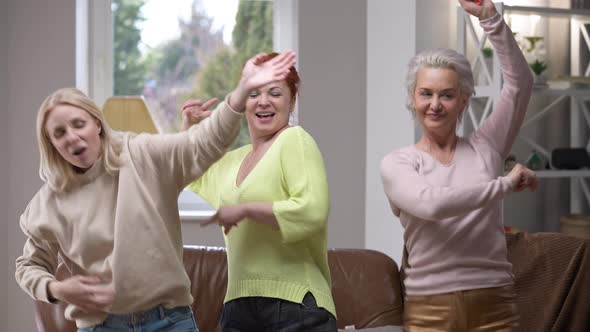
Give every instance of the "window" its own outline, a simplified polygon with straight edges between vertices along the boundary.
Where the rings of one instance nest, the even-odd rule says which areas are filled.
[[[113,94],[118,95],[144,95],[157,126],[161,132],[175,132],[179,130],[181,122],[179,111],[183,102],[190,98],[208,99],[216,97],[222,100],[237,84],[244,61],[256,53],[273,51],[273,5],[272,1],[204,0],[177,0],[172,7],[169,2],[153,0],[113,0],[114,53],[113,69],[114,79]],[[245,122],[235,147],[249,143]]]
[[[176,0],[172,2],[160,0],[77,0],[78,30],[88,29],[78,37],[78,45],[89,46],[86,50],[78,50],[78,62],[84,64],[84,56],[88,57],[89,67],[86,74],[78,78],[78,86],[87,91],[100,106],[110,95],[141,95],[145,97],[157,127],[163,132],[174,132],[179,130],[181,122],[179,109],[184,101],[190,98],[208,99],[214,97],[222,100],[237,84],[244,61],[256,53],[276,50],[296,49],[295,18],[296,0]],[[179,208],[183,217],[198,218],[211,214],[211,207],[191,192],[185,191],[179,196]],[[245,120],[234,147],[250,143]]]

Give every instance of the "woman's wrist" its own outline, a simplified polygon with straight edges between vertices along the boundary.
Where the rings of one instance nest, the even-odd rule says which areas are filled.
[[[490,9],[484,8],[481,13],[479,20],[482,21],[492,18],[498,14],[497,9],[496,11],[495,7],[493,7]]]
[[[247,92],[243,87],[241,83],[234,91],[232,91],[228,99],[229,105],[232,109],[238,112],[243,112],[245,108],[245,105],[248,94],[248,90]]]
[[[509,191],[514,191],[516,188],[516,184],[515,184],[510,176],[511,175],[505,175],[500,178],[500,182],[501,180],[509,189]]]
[[[60,282],[56,280],[52,280],[54,281],[50,281],[47,285],[47,295],[50,302],[56,302],[60,300],[59,291],[59,286]]]
[[[276,224],[276,222],[272,208],[272,202],[249,202],[240,204],[240,215],[241,219],[249,218],[263,224],[267,224],[271,225]]]

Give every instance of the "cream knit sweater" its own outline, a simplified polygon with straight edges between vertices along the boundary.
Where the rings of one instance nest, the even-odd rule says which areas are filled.
[[[28,205],[20,220],[21,228],[28,238],[21,257],[16,260],[16,278],[21,287],[35,299],[48,302],[47,284],[54,279],[58,253],[73,275],[95,275],[110,281],[116,292],[114,303],[109,313],[129,313],[146,310],[159,305],[172,307],[191,304],[190,283],[182,262],[183,249],[177,202],[178,195],[186,185],[206,171],[209,166],[222,156],[237,134],[242,116],[230,109],[227,103],[223,101],[209,118],[185,132],[175,134],[141,135],[125,134],[123,138],[122,165],[117,175],[111,177],[99,162],[81,176],[82,185],[65,193],[54,192],[45,184]],[[76,321],[78,327],[88,327],[101,323],[108,314],[104,312],[86,313],[70,304],[66,310],[66,318]]]

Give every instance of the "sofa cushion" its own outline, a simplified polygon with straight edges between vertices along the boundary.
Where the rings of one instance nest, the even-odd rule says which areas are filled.
[[[398,269],[394,261],[384,254],[376,251],[360,249],[333,249],[328,251],[328,257],[333,286],[332,290],[338,317],[337,323],[340,328],[353,324],[358,328],[375,327],[387,325],[400,325],[402,318],[402,302]],[[191,293],[194,298],[193,308],[200,331],[205,332],[219,331],[223,305],[227,282],[227,261],[225,248],[194,246],[185,246],[183,254],[184,265],[191,282]],[[36,301],[35,313],[38,329],[42,332],[76,332],[75,323],[66,320],[63,316],[65,305],[61,304],[54,305]],[[69,274],[65,266],[59,265],[57,274],[59,279],[67,278]]]

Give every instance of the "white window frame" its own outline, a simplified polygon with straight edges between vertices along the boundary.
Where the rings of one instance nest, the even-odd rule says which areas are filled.
[[[108,97],[112,96],[113,86],[113,31],[112,0],[76,0],[76,87],[88,94],[101,108]],[[273,15],[274,26],[273,33],[273,48],[280,52],[288,50],[298,51],[298,0],[274,0]],[[179,195],[179,213],[182,221],[197,221],[206,219],[216,213],[206,203],[198,201],[195,204],[193,193],[186,189]],[[296,105],[291,124],[296,125],[298,121],[298,110]]]
[[[85,92],[101,107],[108,97],[112,96],[113,86],[113,75],[112,71],[113,65],[113,26],[112,12],[111,8],[112,4],[112,0],[76,0],[76,84],[78,88]]]
[[[298,54],[298,1],[296,0],[274,0],[273,5],[273,47],[275,51],[282,52],[292,50]],[[290,125],[297,125],[299,122],[298,102],[296,102],[292,118],[290,120]]]

